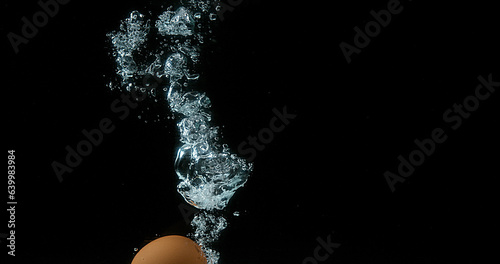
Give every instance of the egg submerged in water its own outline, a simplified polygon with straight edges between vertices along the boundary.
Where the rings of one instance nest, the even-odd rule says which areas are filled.
[[[199,245],[190,239],[186,237],[175,235],[169,235],[157,239],[144,246],[136,255],[132,261],[132,264],[207,264],[207,261]]]

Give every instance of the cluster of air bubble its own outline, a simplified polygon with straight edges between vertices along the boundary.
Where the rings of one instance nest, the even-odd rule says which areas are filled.
[[[206,256],[210,263],[217,263],[220,256],[219,252],[215,251],[209,245],[218,239],[221,232],[223,230],[227,227],[227,223],[226,219],[222,216],[217,216],[213,213],[209,211],[199,211],[195,216],[191,223],[194,229],[194,238],[203,249]]]
[[[220,133],[218,127],[212,125],[211,101],[206,94],[196,89],[199,77],[200,47],[209,32],[210,25],[216,18],[216,0],[185,0],[183,6],[175,7],[171,6],[158,15],[157,19],[153,22],[137,11],[133,11],[122,23],[119,31],[109,33],[117,66],[117,74],[121,77],[122,85],[127,90],[134,88],[142,89],[146,75],[168,80],[160,87],[171,110],[179,119],[177,124],[182,145],[177,152],[174,167],[179,180],[177,190],[189,204],[203,210],[197,214],[192,222],[194,230],[193,237],[202,247],[210,263],[217,263],[220,254],[209,247],[217,238],[227,224],[223,216],[215,216],[217,210],[223,210],[237,189],[245,184],[252,170],[252,164],[232,153],[227,145],[220,143]],[[147,41],[155,41],[158,46],[151,51],[152,44]]]
[[[108,34],[114,47],[114,54],[117,64],[117,73],[122,79],[122,83],[125,84],[129,82],[139,70],[138,66],[134,57],[135,53],[139,52],[140,49],[146,40],[146,36],[148,35],[150,28],[149,21],[144,19],[144,15],[136,11],[130,12],[130,16],[121,23],[119,31]],[[129,88],[128,84],[126,88]]]

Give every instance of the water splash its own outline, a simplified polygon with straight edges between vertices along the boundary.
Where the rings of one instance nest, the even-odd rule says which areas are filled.
[[[147,75],[168,79],[168,83],[161,88],[171,111],[177,114],[181,146],[178,150],[174,165],[176,175],[179,179],[177,190],[189,204],[201,209],[191,223],[194,230],[192,236],[204,251],[209,263],[218,263],[219,253],[211,248],[211,244],[217,240],[222,230],[226,228],[227,222],[219,210],[224,209],[236,191],[245,184],[253,168],[252,164],[232,153],[226,144],[221,144],[219,128],[212,124],[211,100],[205,93],[196,90],[199,73],[201,47],[207,37],[216,16],[217,0],[186,0],[184,6],[176,7],[170,6],[158,16],[154,23],[138,11],[134,11],[121,23],[120,30],[107,34],[113,46],[113,55],[116,61],[117,73],[121,78],[121,86],[128,90],[141,88],[140,81]],[[155,32],[157,48],[153,50],[146,50],[147,42]]]

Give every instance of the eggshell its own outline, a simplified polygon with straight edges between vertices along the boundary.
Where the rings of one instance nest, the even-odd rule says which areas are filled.
[[[151,242],[145,246],[137,253],[132,262],[132,264],[207,264],[207,261],[200,247],[192,240],[186,237],[175,235],[170,235],[159,238]]]

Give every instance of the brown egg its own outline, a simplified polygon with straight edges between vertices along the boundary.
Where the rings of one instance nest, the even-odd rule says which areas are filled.
[[[156,239],[145,246],[138,252],[132,261],[132,264],[207,264],[207,261],[200,247],[192,240],[186,237],[175,235],[171,235]]]

